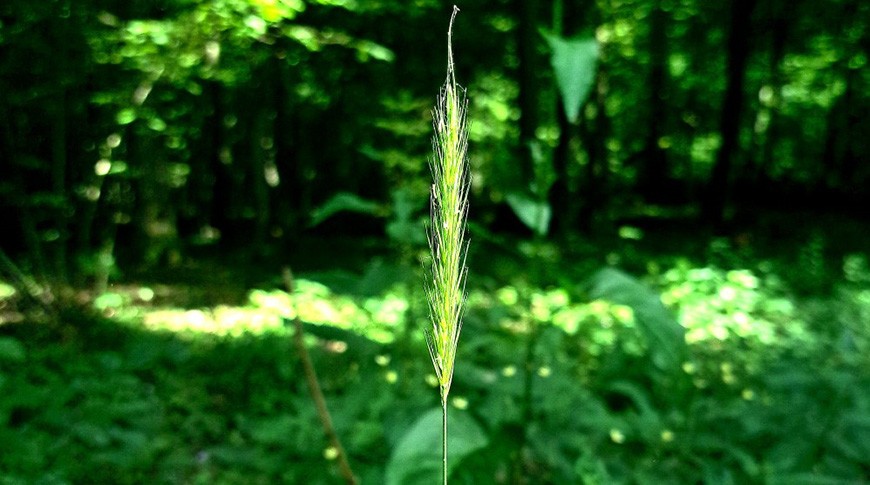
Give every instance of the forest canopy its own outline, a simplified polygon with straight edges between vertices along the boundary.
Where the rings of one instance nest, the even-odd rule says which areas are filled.
[[[444,43],[436,22],[447,9],[441,2],[256,0],[89,2],[8,0],[0,8],[0,207],[9,228],[1,237],[3,246],[59,274],[80,271],[107,257],[151,264],[175,258],[199,245],[244,245],[259,252],[291,242],[305,231],[347,229],[370,234],[399,233],[425,214],[430,98],[445,66]],[[636,0],[600,1],[467,1],[456,28],[457,72],[471,94],[472,222],[498,230],[556,234],[611,231],[621,219],[676,212],[716,226],[756,214],[756,208],[857,210],[868,203],[868,131],[867,6],[865,2]],[[345,210],[357,213],[336,227],[328,220]]]

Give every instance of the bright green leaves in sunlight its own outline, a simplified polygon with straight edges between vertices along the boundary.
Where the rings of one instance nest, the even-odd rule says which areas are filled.
[[[580,109],[589,93],[593,84],[598,54],[598,46],[596,41],[593,37],[567,38],[544,32],[544,36],[551,48],[551,64],[553,68],[566,116],[571,123],[576,123],[579,118]]]
[[[293,19],[298,14],[305,10],[305,3],[300,0],[252,0],[250,3],[256,7],[261,18],[265,21],[270,23],[279,21],[283,19]]]
[[[230,84],[251,75],[250,70],[254,65],[269,57],[269,49],[281,38],[289,40],[311,52],[321,51],[325,46],[339,46],[355,50],[360,61],[377,60],[390,62],[393,58],[393,51],[371,40],[358,38],[338,30],[297,23],[297,16],[306,10],[306,2],[299,0],[219,0],[200,4],[171,18],[123,21],[111,14],[104,12],[99,21],[111,30],[102,35],[88,38],[97,63],[127,65],[147,74],[152,81],[158,78],[180,83],[201,77],[211,79],[217,78]],[[308,4],[339,5],[350,10],[352,6],[346,2],[324,2],[308,2]],[[261,45],[261,50],[250,50]]]

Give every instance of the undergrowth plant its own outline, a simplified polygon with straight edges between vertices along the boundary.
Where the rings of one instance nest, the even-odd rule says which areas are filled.
[[[426,340],[439,385],[443,417],[442,425],[443,482],[447,483],[448,470],[447,465],[447,400],[453,377],[456,353],[462,322],[462,313],[465,300],[465,284],[468,268],[464,265],[469,243],[465,237],[468,205],[469,173],[467,166],[467,132],[466,119],[467,101],[464,88],[456,84],[452,48],[452,27],[458,8],[454,6],[448,29],[448,58],[447,77],[440,91],[433,113],[433,157],[430,163],[433,179],[430,204],[431,220],[428,236],[432,259],[431,268],[427,276],[426,289],[432,327],[426,330]]]

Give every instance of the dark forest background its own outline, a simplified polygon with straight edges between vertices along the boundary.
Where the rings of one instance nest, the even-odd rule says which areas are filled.
[[[445,70],[444,5],[438,2],[254,1],[9,2],[0,9],[0,164],[0,209],[6,222],[2,247],[59,276],[83,271],[95,259],[117,256],[128,262],[151,264],[184,256],[196,245],[215,244],[260,253],[287,247],[318,219],[317,209],[341,194],[336,208],[366,210],[377,218],[352,217],[318,230],[383,235],[385,223],[407,203],[414,218],[426,213],[431,104]],[[456,30],[458,76],[469,89],[473,178],[472,221],[490,229],[523,233],[523,212],[546,210],[552,214],[547,233],[608,233],[623,220],[651,216],[682,217],[686,225],[719,229],[756,226],[769,211],[825,211],[861,215],[868,205],[868,127],[867,6],[860,2],[757,1],[705,2],[671,0],[588,2],[476,1],[463,5]],[[569,67],[578,58],[588,75],[561,89],[553,72]]]
[[[325,438],[305,377],[304,360],[312,360],[353,473],[364,484],[436,483],[440,462],[435,391],[421,331],[428,322],[420,261],[426,259],[433,104],[446,72],[447,26],[452,4],[431,0],[2,0],[0,12],[0,485],[88,483],[353,483],[341,477],[339,446]],[[451,401],[452,483],[566,484],[862,484],[870,481],[870,116],[870,2],[858,0],[465,0],[452,30],[457,80],[468,89],[470,130],[469,297]],[[299,279],[288,289],[279,268],[287,265]]]

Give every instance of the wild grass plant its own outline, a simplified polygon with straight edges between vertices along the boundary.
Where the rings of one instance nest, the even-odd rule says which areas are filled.
[[[465,233],[468,209],[469,172],[467,166],[467,142],[468,136],[466,120],[467,100],[464,89],[456,83],[452,47],[452,26],[459,9],[454,6],[448,29],[448,56],[447,77],[440,91],[433,113],[433,157],[430,163],[433,180],[430,205],[431,219],[428,236],[431,253],[431,267],[427,274],[426,289],[432,327],[426,330],[426,340],[437,378],[442,408],[442,459],[443,483],[447,483],[448,396],[451,386],[465,300],[465,284],[467,273],[465,262],[468,246]]]

